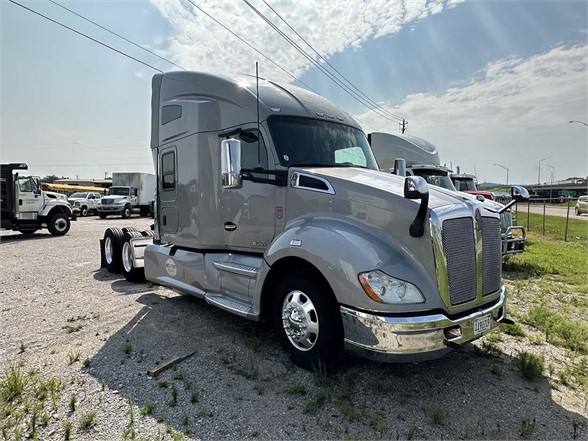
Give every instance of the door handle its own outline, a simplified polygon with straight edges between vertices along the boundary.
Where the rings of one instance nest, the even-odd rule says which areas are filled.
[[[163,215],[163,225],[166,226],[166,215]]]

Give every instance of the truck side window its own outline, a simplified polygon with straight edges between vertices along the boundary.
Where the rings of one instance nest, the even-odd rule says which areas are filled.
[[[175,154],[174,151],[163,154],[161,158],[162,180],[162,190],[171,190],[175,189]]]
[[[31,192],[33,191],[32,184],[31,180],[28,178],[20,178],[18,179],[19,191],[22,192]]]

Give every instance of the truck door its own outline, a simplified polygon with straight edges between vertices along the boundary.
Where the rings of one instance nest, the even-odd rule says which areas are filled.
[[[164,239],[166,234],[175,234],[178,230],[178,211],[176,202],[178,191],[177,175],[176,171],[177,167],[177,150],[175,146],[169,146],[161,149],[159,156],[159,183],[158,220],[158,224],[161,235]]]
[[[258,132],[256,128],[231,137],[241,140],[242,173],[250,178],[244,178],[242,188],[222,190],[222,220],[224,224],[226,248],[263,253],[274,237],[276,225],[276,215],[275,202],[277,189],[276,185],[255,181],[255,178],[272,178],[262,172],[268,169],[268,152],[262,135],[258,138]]]
[[[19,177],[17,183],[17,201],[19,214],[22,215],[26,213],[29,214],[23,218],[36,218],[37,213],[39,212],[44,205],[44,201],[40,190],[32,177]]]

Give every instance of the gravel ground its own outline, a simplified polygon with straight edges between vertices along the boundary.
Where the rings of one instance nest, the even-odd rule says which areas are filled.
[[[179,295],[166,288],[127,283],[124,279],[99,268],[100,256],[98,242],[107,226],[148,228],[151,219],[80,218],[65,237],[54,237],[43,231],[26,238],[18,233],[2,232],[0,236],[0,368],[3,378],[20,363],[32,382],[54,378],[61,381],[60,392],[41,408],[43,417],[31,426],[29,412],[20,419],[21,434],[50,440],[75,439],[83,440],[146,439],[495,439],[588,439],[586,396],[565,388],[553,389],[545,376],[531,382],[524,379],[512,360],[519,346],[502,344],[500,353],[487,354],[480,340],[437,361],[402,365],[382,364],[347,356],[334,372],[306,372],[292,365],[268,326],[239,318],[191,297]],[[195,353],[154,379],[146,372],[167,359]]]

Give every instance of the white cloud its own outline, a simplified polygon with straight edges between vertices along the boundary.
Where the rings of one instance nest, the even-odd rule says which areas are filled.
[[[448,89],[444,94],[420,93],[407,96],[400,106],[386,106],[390,112],[407,117],[410,133],[427,139],[437,145],[444,161],[460,164],[472,173],[476,169],[487,180],[504,180],[503,172],[492,163],[510,164],[512,180],[529,183],[536,182],[538,173],[538,160],[546,156],[556,169],[557,178],[588,174],[587,153],[587,131],[568,124],[568,120],[577,119],[586,121],[588,114],[588,45],[560,46],[525,59],[515,58],[496,60],[477,73],[466,87]],[[382,131],[398,132],[398,126],[379,117],[371,111],[357,116],[359,120]],[[542,170],[543,177],[547,179],[548,173]]]
[[[358,48],[368,40],[396,33],[404,26],[458,4],[457,0],[385,0],[365,2],[357,0],[327,1],[310,0],[297,2],[282,0],[269,3],[279,14],[322,55],[330,56],[351,47]],[[161,53],[186,69],[219,72],[254,72],[254,61],[259,61],[262,75],[269,78],[292,82],[290,77],[239,40],[185,0],[152,0],[164,18],[168,19],[172,30],[167,46]],[[242,1],[194,0],[194,3],[294,75],[300,76],[311,64]],[[253,5],[306,50],[311,51],[261,0],[251,0]]]

